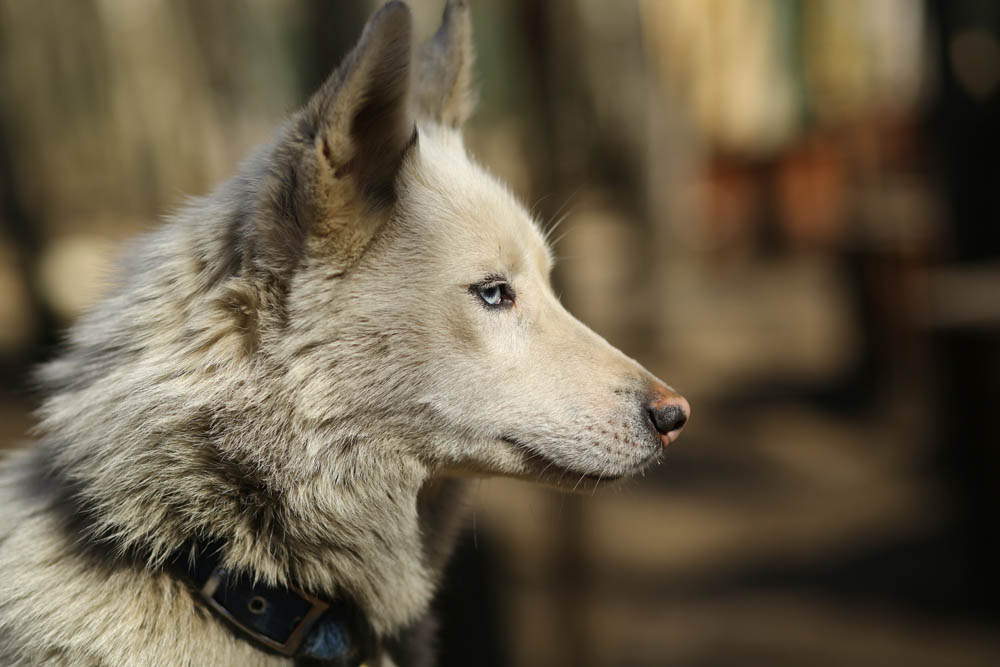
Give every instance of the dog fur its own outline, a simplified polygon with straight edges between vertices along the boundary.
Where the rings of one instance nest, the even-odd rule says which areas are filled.
[[[473,106],[471,29],[465,1],[450,1],[435,37],[412,55],[410,10],[393,1],[372,17],[355,48],[312,99],[242,165],[236,176],[130,245],[112,291],[71,329],[65,351],[39,373],[47,397],[40,411],[37,445],[9,456],[0,475],[0,664],[87,666],[285,665],[292,661],[263,652],[229,632],[163,565],[170,555],[195,540],[220,542],[226,566],[274,585],[294,584],[324,597],[349,596],[362,608],[387,649],[373,664],[422,664],[416,646],[461,516],[463,477],[502,474],[570,488],[585,475],[596,480],[625,478],[655,459],[668,439],[649,424],[649,401],[680,400],[666,386],[566,313],[548,285],[552,259],[540,229],[513,196],[465,153],[460,130]]]

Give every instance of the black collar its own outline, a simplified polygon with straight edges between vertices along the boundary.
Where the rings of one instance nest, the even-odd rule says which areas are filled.
[[[274,587],[254,582],[251,576],[230,572],[220,564],[218,547],[195,547],[178,553],[173,560],[181,576],[194,587],[197,597],[218,616],[224,618],[237,635],[263,650],[296,659],[297,663],[339,667],[358,667],[376,654],[375,634],[363,613],[355,604],[347,600],[325,601],[294,587]]]

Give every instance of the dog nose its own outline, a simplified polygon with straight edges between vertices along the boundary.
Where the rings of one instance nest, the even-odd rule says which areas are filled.
[[[690,416],[690,405],[685,398],[665,387],[657,387],[655,396],[647,408],[651,422],[658,433],[664,446],[674,442],[679,436]]]

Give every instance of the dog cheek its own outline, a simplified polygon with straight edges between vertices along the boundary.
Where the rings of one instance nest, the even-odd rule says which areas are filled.
[[[441,328],[447,333],[447,339],[441,342],[447,346],[441,349],[442,354],[446,349],[449,353],[459,354],[465,356],[474,356],[475,352],[481,348],[482,344],[481,333],[468,313],[469,308],[453,307],[443,308],[439,318],[445,325]]]

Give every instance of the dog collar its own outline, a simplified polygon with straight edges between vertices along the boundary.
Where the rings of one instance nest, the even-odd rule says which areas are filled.
[[[296,659],[296,664],[332,667],[360,667],[375,655],[376,647],[373,630],[358,607],[348,600],[328,601],[311,595],[296,587],[275,587],[256,582],[250,577],[231,572],[218,561],[218,550],[195,549],[193,558],[185,556],[176,560],[185,577],[196,590],[198,598],[218,616],[222,617],[238,636],[269,652]]]

